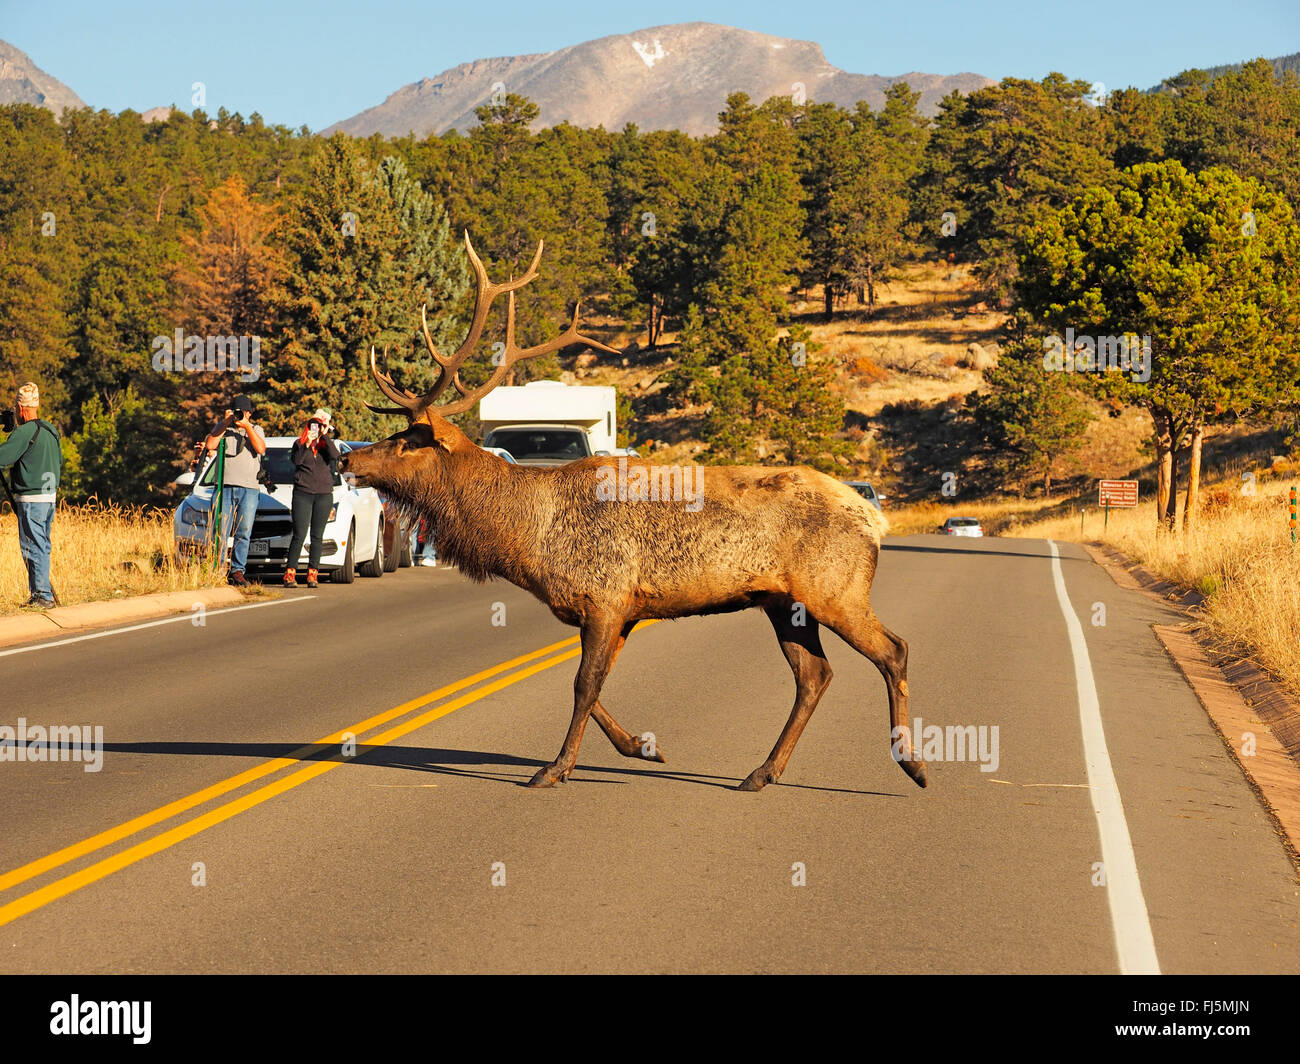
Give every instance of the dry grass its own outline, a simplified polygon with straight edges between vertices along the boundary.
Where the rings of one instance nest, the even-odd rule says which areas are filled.
[[[930,405],[961,397],[983,386],[983,374],[960,366],[969,344],[996,341],[1007,312],[986,305],[973,313],[983,299],[967,267],[919,261],[903,266],[894,282],[877,288],[878,303],[871,315],[854,297],[837,307],[833,322],[824,322],[821,299],[804,300],[794,295],[787,302],[788,323],[808,326],[813,344],[822,346],[810,358],[832,362],[838,371],[833,386],[852,412],[872,418],[887,405],[913,399]],[[642,451],[662,462],[689,462],[704,448],[697,435],[704,410],[675,408],[653,399],[663,391],[662,375],[679,355],[677,333],[665,332],[656,351],[645,350],[646,332],[623,328],[601,338],[629,351],[623,359],[600,359],[590,366],[578,366],[577,357],[560,363],[573,374],[572,382],[585,385],[611,385],[638,404],[637,439],[656,441],[656,448]],[[872,468],[879,456],[879,446],[867,443],[843,476],[879,476]],[[587,325],[612,325],[596,320]]]
[[[79,507],[60,505],[53,520],[51,581],[64,605],[152,593],[224,585],[224,577],[199,564],[180,565],[174,558],[171,514],[166,512],[92,504]],[[19,552],[16,517],[7,510],[0,518],[0,614],[16,612],[29,596],[25,569]]]
[[[1223,644],[1253,658],[1300,695],[1300,546],[1291,546],[1287,494],[1296,477],[1259,481],[1255,495],[1242,494],[1239,482],[1231,481],[1206,489],[1204,506],[1190,530],[1172,533],[1156,529],[1151,504],[1131,511],[1113,511],[1106,530],[1100,514],[1090,509],[1082,535],[1077,507],[1072,515],[1013,524],[1004,534],[1067,540],[1100,540],[1115,547],[1160,576],[1205,594],[1207,624]]]
[[[820,302],[791,304],[792,317],[810,328],[812,342],[823,345],[818,357],[830,357],[850,371],[841,376],[839,386],[848,407],[871,417],[888,404],[906,400],[939,401],[975,390],[983,384],[982,373],[957,367],[971,342],[985,344],[997,340],[1006,312],[990,306],[972,314],[983,299],[966,267],[918,261],[902,268],[894,284],[879,286],[877,307],[871,315],[853,299],[829,323],[823,322]],[[878,370],[864,376],[851,370],[862,359]]]

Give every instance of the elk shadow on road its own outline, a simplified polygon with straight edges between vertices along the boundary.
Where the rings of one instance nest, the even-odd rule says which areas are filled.
[[[1051,552],[1043,553],[1010,550],[1004,551],[981,549],[970,549],[936,545],[912,545],[889,542],[883,542],[880,551],[912,552],[930,554],[972,555],[987,555],[1001,558],[1052,559]],[[1062,553],[1058,556],[1062,562],[1084,562],[1092,564],[1088,556]],[[1036,542],[1032,540],[1024,540],[1019,542],[1029,543]],[[1073,546],[1068,543],[1064,546]]]
[[[546,761],[506,754],[460,749],[357,745],[355,754],[346,757],[338,744],[171,742],[128,742],[103,744],[104,752],[195,757],[247,757],[270,760],[283,758],[301,761],[332,761],[480,779],[522,787]],[[657,769],[592,765],[578,762],[575,772],[655,778],[734,791],[743,778]],[[814,786],[809,784],[777,783],[770,786],[833,793],[843,793],[877,797],[904,797],[901,793]],[[620,779],[574,778],[568,782],[626,785],[629,781]],[[473,767],[504,766],[499,772],[473,771]],[[523,771],[510,772],[515,766]]]

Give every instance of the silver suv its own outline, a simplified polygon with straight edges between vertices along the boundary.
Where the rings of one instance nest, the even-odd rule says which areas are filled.
[[[846,485],[852,488],[867,501],[883,512],[883,503],[888,497],[878,494],[869,482],[859,481],[844,481]]]

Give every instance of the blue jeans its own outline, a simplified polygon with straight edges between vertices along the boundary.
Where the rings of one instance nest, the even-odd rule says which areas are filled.
[[[27,571],[30,593],[33,598],[53,599],[49,575],[51,548],[51,529],[55,506],[52,502],[31,503],[18,501],[18,521],[20,552]]]
[[[232,519],[234,524],[230,571],[243,572],[247,563],[247,554],[261,489],[228,486],[223,488],[221,505],[222,509],[220,543],[220,549],[224,551],[225,539],[231,535]]]

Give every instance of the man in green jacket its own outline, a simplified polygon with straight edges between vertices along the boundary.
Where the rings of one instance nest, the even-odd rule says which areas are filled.
[[[0,448],[0,469],[13,466],[12,490],[17,507],[20,552],[26,566],[31,597],[25,605],[45,609],[54,605],[50,576],[51,529],[62,462],[58,430],[52,424],[39,418],[39,394],[36,384],[28,382],[18,389],[16,400],[17,426]]]

